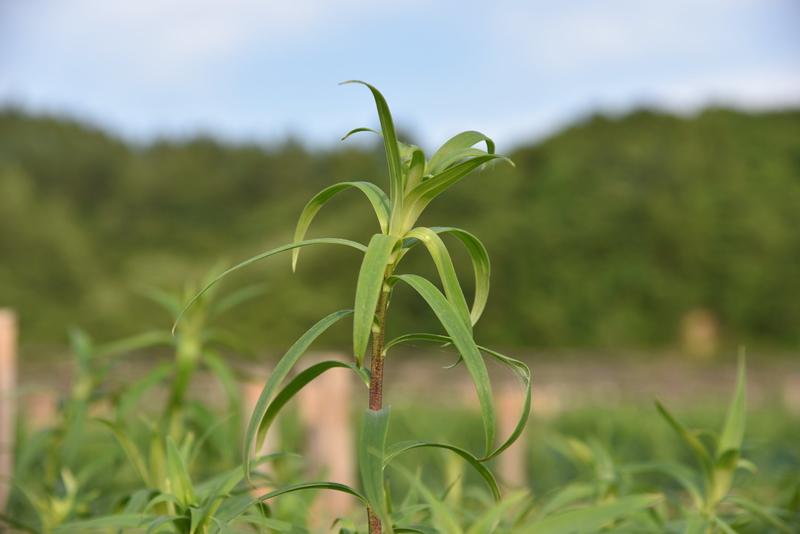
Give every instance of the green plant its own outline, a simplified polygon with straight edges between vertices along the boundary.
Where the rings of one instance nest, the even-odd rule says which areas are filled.
[[[663,464],[649,463],[629,467],[630,472],[656,471],[671,477],[684,489],[689,498],[689,504],[680,506],[684,517],[684,527],[687,534],[714,532],[736,532],[730,524],[740,520],[751,521],[754,517],[770,527],[782,532],[790,532],[789,528],[780,517],[781,511],[767,507],[739,495],[732,491],[735,472],[741,469],[756,472],[756,466],[742,455],[746,420],[745,391],[746,376],[744,353],[739,360],[737,383],[720,434],[708,431],[688,429],[669,412],[659,401],[655,402],[658,412],[692,452],[697,462],[698,469],[692,469],[680,464],[672,463]],[[747,512],[746,517],[742,517],[742,512]]]
[[[253,447],[259,447],[269,426],[285,403],[299,390],[321,373],[336,367],[349,368],[368,385],[368,409],[363,415],[358,446],[359,467],[363,492],[326,483],[299,486],[295,490],[319,487],[351,493],[366,503],[370,533],[392,531],[403,526],[393,524],[385,484],[385,469],[393,458],[409,450],[422,447],[442,448],[460,456],[479,472],[495,496],[499,498],[497,484],[484,463],[495,457],[515,441],[524,427],[530,409],[530,372],[524,363],[478,345],[473,338],[473,326],[480,318],[488,297],[490,269],[488,253],[478,238],[460,228],[415,226],[429,203],[473,171],[493,161],[511,161],[494,152],[494,143],[486,135],[473,131],[460,133],[449,140],[428,159],[419,147],[398,141],[388,105],[379,91],[368,83],[352,81],[367,86],[374,98],[381,127],[380,133],[363,127],[353,130],[343,137],[369,130],[382,136],[388,165],[388,194],[374,183],[361,181],[342,182],[325,188],[307,203],[297,223],[294,242],[255,256],[227,270],[210,283],[187,304],[185,311],[218,280],[241,268],[278,253],[293,250],[292,267],[296,267],[300,248],[318,244],[337,244],[359,250],[364,256],[359,270],[353,308],[328,315],[308,330],[289,350],[277,365],[264,387],[248,426],[244,456],[245,472],[249,473]],[[387,446],[386,439],[390,410],[383,404],[384,360],[390,347],[411,340],[431,341],[451,344],[456,348],[474,383],[482,415],[484,439],[483,452],[474,453],[457,446],[425,441],[413,441]],[[307,229],[321,207],[334,196],[348,189],[356,189],[366,196],[377,218],[380,232],[373,235],[367,245],[340,238],[304,239]],[[516,429],[500,444],[495,444],[495,412],[484,354],[507,366],[524,380],[527,394]],[[408,334],[386,341],[386,324],[392,294],[399,285],[407,285],[422,297],[440,322],[446,334]],[[300,373],[279,390],[294,365],[314,340],[339,320],[353,316],[353,362],[330,361],[319,363]],[[461,242],[471,258],[475,279],[474,298],[469,306],[443,237],[450,236]],[[443,291],[424,277],[397,271],[408,251],[419,245],[425,248],[434,262]],[[474,147],[485,142],[486,151]],[[366,356],[371,337],[369,363]],[[264,499],[278,494],[273,492]]]
[[[153,387],[165,382],[169,383],[169,394],[160,422],[164,432],[176,440],[182,439],[188,423],[198,423],[193,426],[201,430],[210,422],[200,414],[200,421],[191,421],[187,408],[187,391],[196,371],[207,370],[217,379],[224,391],[227,400],[229,435],[236,436],[241,425],[240,414],[241,402],[235,373],[226,362],[220,351],[229,347],[245,353],[232,333],[213,325],[213,321],[223,314],[264,293],[261,285],[250,285],[222,295],[213,290],[205,292],[188,313],[183,314],[181,323],[171,336],[166,332],[157,332],[152,335],[166,336],[175,350],[172,361],[160,365],[130,387],[118,405],[118,418],[123,417],[135,407],[141,397]],[[176,320],[181,313],[183,301],[196,293],[199,287],[204,286],[219,273],[213,269],[198,283],[187,283],[182,293],[174,294],[156,289],[149,289],[143,293],[170,314],[171,320]],[[238,454],[229,442],[218,448],[238,462]]]

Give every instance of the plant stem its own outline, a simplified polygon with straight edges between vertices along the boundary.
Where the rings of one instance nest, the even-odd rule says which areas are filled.
[[[369,394],[369,409],[375,411],[382,409],[383,391],[384,348],[385,334],[385,320],[388,301],[388,291],[384,291],[385,285],[382,289],[376,309],[376,321],[372,336],[371,353],[371,370]],[[373,512],[371,508],[367,508],[368,520],[370,534],[381,534],[382,528],[380,520]]]
[[[383,374],[384,360],[383,356],[385,329],[385,319],[387,303],[387,292],[382,290],[376,310],[376,321],[375,328],[372,335],[371,356],[371,373],[369,393],[369,409],[376,411],[382,409],[383,389]]]

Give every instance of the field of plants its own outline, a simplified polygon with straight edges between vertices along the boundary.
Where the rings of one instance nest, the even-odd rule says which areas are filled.
[[[515,163],[496,152],[493,140],[476,130],[458,133],[428,157],[420,147],[399,141],[387,101],[373,85],[346,81],[368,90],[376,106],[381,129],[357,128],[344,135],[378,136],[384,148],[388,180],[331,183],[295,209],[300,213],[292,241],[210,274],[176,294],[150,289],[140,291],[164,310],[164,327],[107,343],[75,328],[70,334],[73,369],[55,419],[40,429],[20,420],[10,498],[1,520],[11,532],[174,532],[185,533],[333,531],[343,533],[528,533],[532,534],[608,532],[745,533],[796,532],[800,523],[800,433],[797,416],[767,402],[748,410],[748,372],[755,358],[739,350],[736,376],[726,384],[726,406],[671,407],[667,402],[633,407],[586,407],[543,418],[537,412],[536,358],[518,358],[482,344],[475,327],[487,309],[492,268],[489,253],[479,237],[444,220],[427,227],[423,215],[430,203],[447,203],[447,190],[465,179],[471,184],[460,193],[480,196],[490,187],[476,170]],[[220,318],[264,295],[263,284],[234,287],[235,274],[270,261],[301,269],[306,247],[330,249],[326,262],[357,256],[354,290],[343,308],[332,312],[322,307],[316,320],[295,327],[300,336],[285,347],[251,407],[243,398],[240,385],[246,372],[231,355],[254,350],[221,325]],[[295,397],[331,373],[349,373],[360,385],[352,399],[326,398],[324,403],[345,403],[352,414],[354,442],[351,450],[338,452],[354,459],[358,480],[352,484],[329,478],[299,453],[313,430],[299,425]],[[306,237],[318,212],[338,194],[361,196],[377,230],[365,243],[337,236]],[[420,358],[425,345],[450,358],[436,363],[461,383],[468,377],[470,403],[443,402],[447,384],[423,380],[432,362]],[[435,317],[435,330],[386,334],[393,317],[395,299],[417,299],[416,309]],[[349,338],[348,358],[308,358],[329,334]],[[505,455],[521,451],[524,488],[494,474]],[[327,515],[316,505],[327,493],[344,494],[351,506],[343,515]],[[403,376],[419,374],[422,391],[393,384],[393,358],[407,358]],[[308,288],[307,301],[327,304],[324,283]],[[511,383],[517,388],[514,406],[496,399]],[[122,365],[138,359],[145,370],[132,379]],[[430,269],[416,272],[421,257]],[[454,261],[456,248],[466,261]],[[416,254],[417,264],[402,260]],[[421,353],[408,358],[408,347]]]

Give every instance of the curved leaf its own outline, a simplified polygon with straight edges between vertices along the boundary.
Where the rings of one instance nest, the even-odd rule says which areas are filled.
[[[494,154],[481,155],[455,165],[423,181],[408,193],[406,201],[409,207],[404,223],[410,225],[416,220],[428,204],[437,196],[459,181],[475,169],[491,161],[499,159],[512,163],[507,157]]]
[[[382,137],[381,133],[371,128],[365,127],[358,127],[360,128],[355,128],[346,133],[340,140],[343,141],[347,139],[351,136],[357,133],[368,132],[373,133],[377,135]]]
[[[386,268],[389,263],[394,246],[397,241],[395,237],[383,234],[375,234],[370,241],[364,256],[360,269],[358,277],[355,297],[353,329],[353,340],[354,356],[359,367],[362,365],[373,323],[377,306],[383,286]]]
[[[226,395],[228,403],[228,409],[231,415],[230,428],[235,430],[237,435],[241,431],[242,425],[241,419],[242,415],[241,411],[242,402],[240,390],[236,377],[233,371],[217,353],[212,351],[206,351],[203,355],[203,359],[206,366],[219,381]]]
[[[485,446],[486,454],[491,454],[495,430],[495,413],[492,396],[491,385],[486,367],[479,350],[472,337],[471,331],[464,323],[459,314],[439,290],[430,282],[421,276],[410,274],[392,276],[393,280],[400,280],[409,285],[423,297],[448,333],[453,343],[458,350],[466,365],[472,377],[480,404],[485,435]]]
[[[116,515],[102,516],[89,519],[75,521],[58,526],[52,531],[56,534],[65,533],[83,533],[100,530],[104,531],[124,529],[135,529],[142,526],[151,517],[143,514],[114,514]]]
[[[337,244],[352,247],[365,253],[366,247],[360,243],[346,239],[334,238],[317,238],[292,243],[275,248],[252,257],[226,270],[212,280],[189,300],[189,301],[179,313],[172,328],[173,335],[180,320],[186,312],[198,299],[223,278],[234,272],[239,270],[251,264],[279,253],[301,247],[317,244]]]
[[[145,461],[138,448],[119,426],[114,423],[114,422],[99,418],[95,420],[108,428],[113,434],[120,444],[129,460],[132,464],[142,480],[147,487],[153,487],[155,481],[151,480],[150,474]]]
[[[167,378],[172,371],[172,364],[164,362],[153,369],[145,376],[129,385],[119,396],[115,404],[117,420],[124,419],[136,406],[142,396],[150,389],[154,387]]]
[[[447,298],[460,315],[471,331],[472,324],[469,310],[450,255],[444,243],[434,230],[424,227],[417,227],[408,232],[405,237],[419,240],[427,249],[438,271]]]
[[[542,534],[562,534],[591,533],[597,531],[607,524],[620,518],[646,508],[652,507],[662,499],[657,495],[635,495],[620,498],[614,501],[571,510],[548,516],[541,520],[531,523],[519,533]]]
[[[625,468],[625,472],[635,473],[651,471],[661,473],[673,479],[684,488],[692,500],[694,507],[699,510],[703,508],[703,498],[700,488],[694,479],[694,473],[683,465],[657,462],[650,462],[648,463],[630,465]]]
[[[509,510],[516,506],[528,497],[528,493],[524,491],[519,491],[509,495],[505,498],[497,503],[479,517],[470,527],[466,534],[483,534],[489,532],[495,532],[496,525],[501,519],[507,515]]]
[[[491,471],[483,465],[479,459],[466,450],[459,447],[443,443],[423,441],[405,441],[394,444],[387,449],[384,459],[384,466],[388,465],[394,458],[408,451],[420,448],[438,448],[448,450],[460,456],[470,464],[478,473],[482,477],[489,487],[496,502],[500,500],[500,491],[495,478]]]
[[[595,484],[591,483],[581,483],[570,483],[554,492],[542,506],[536,511],[536,517],[542,518],[567,506],[573,505],[580,501],[588,499],[597,495],[597,489]]]
[[[391,197],[393,204],[393,211],[401,205],[404,188],[403,178],[397,138],[393,121],[387,102],[381,93],[373,86],[365,82],[358,80],[349,80],[339,84],[360,84],[366,86],[371,92],[374,98],[381,126],[382,135],[387,158],[389,173]]]
[[[433,227],[430,229],[439,234],[447,234],[452,235],[463,243],[470,257],[473,267],[475,279],[475,292],[472,307],[470,313],[471,321],[474,326],[477,323],[483,312],[488,299],[490,283],[490,276],[491,270],[488,252],[482,242],[474,235],[462,229],[451,227]]]
[[[447,168],[448,164],[453,162],[453,158],[482,141],[486,143],[487,149],[484,153],[494,154],[495,150],[494,142],[488,137],[480,132],[474,131],[465,131],[454,136],[444,143],[432,156],[427,166],[427,174],[435,174]]]
[[[785,534],[789,534],[792,532],[791,527],[776,514],[784,511],[783,510],[770,508],[748,499],[742,497],[732,496],[728,496],[725,501],[733,503],[749,511]]]
[[[432,518],[432,522],[436,532],[451,534],[461,534],[462,532],[454,513],[442,500],[431,492],[419,479],[400,467],[393,468],[400,473],[407,479],[409,483],[422,497],[429,505]]]
[[[358,189],[367,197],[373,208],[379,223],[382,233],[387,232],[390,214],[390,202],[387,196],[377,185],[364,181],[349,181],[335,184],[324,189],[311,198],[303,209],[297,223],[294,235],[294,241],[298,242],[303,239],[312,221],[317,213],[329,200],[342,191],[352,188]],[[295,270],[300,249],[297,248],[292,251],[292,269]]]
[[[702,469],[706,476],[709,477],[712,470],[712,462],[709,454],[706,448],[694,433],[691,432],[683,425],[658,401],[655,401],[656,407],[661,415],[673,429],[685,442],[692,450],[698,459]]]
[[[267,409],[261,421],[261,432],[266,433],[280,411],[300,390],[317,377],[326,371],[335,368],[345,368],[353,370],[359,377],[363,381],[369,386],[369,378],[365,370],[354,365],[336,360],[327,360],[313,365],[296,375],[274,398]]]
[[[283,495],[294,492],[319,489],[323,489],[342,492],[353,496],[360,500],[364,505],[368,504],[367,498],[354,489],[344,484],[333,482],[309,482],[296,484],[279,488],[263,495],[259,496],[254,502],[261,502]]]
[[[259,283],[249,285],[236,290],[226,295],[218,300],[211,303],[209,314],[210,317],[216,317],[248,301],[265,294],[266,288],[264,284]]]
[[[531,373],[528,366],[522,361],[515,359],[483,346],[477,345],[478,349],[514,371],[522,381],[525,388],[525,397],[519,418],[513,431],[503,443],[480,459],[480,461],[485,461],[495,457],[504,451],[516,441],[525,429],[531,411],[532,389]],[[439,343],[444,345],[453,343],[452,337],[443,335],[426,333],[413,333],[400,336],[386,343],[384,351],[388,352],[390,348],[405,342],[417,341]],[[450,367],[455,366],[463,356],[455,363]]]
[[[174,340],[168,331],[157,331],[147,332],[109,343],[95,348],[94,354],[98,357],[112,357],[142,349],[161,345],[170,346],[174,344]]]
[[[262,427],[262,422],[273,394],[298,360],[305,352],[314,340],[336,322],[346,316],[351,314],[353,310],[341,310],[328,315],[314,325],[297,340],[280,360],[267,380],[255,406],[246,431],[243,454],[245,475],[249,481],[253,449],[260,449],[266,432]]]

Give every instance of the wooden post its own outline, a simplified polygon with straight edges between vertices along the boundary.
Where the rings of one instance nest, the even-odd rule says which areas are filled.
[[[311,382],[298,394],[300,411],[307,437],[305,455],[314,471],[325,471],[325,479],[353,486],[357,485],[354,453],[354,438],[351,419],[353,375],[343,369],[334,369],[324,373]],[[330,518],[344,516],[353,508],[353,499],[348,495],[338,492],[320,492],[319,498],[315,504],[315,509],[310,517],[318,519],[319,524],[309,525],[313,528],[323,528]],[[316,359],[316,361],[335,359],[344,360],[341,355],[329,354]]]
[[[524,430],[515,443],[497,457],[498,475],[503,484],[510,488],[522,488],[527,486],[527,459],[526,434]],[[500,387],[496,396],[499,433],[504,438],[512,433],[518,421],[519,413],[525,399],[525,393],[518,383],[508,383]]]
[[[23,405],[20,409],[20,420],[25,422],[27,428],[33,431],[42,430],[52,426],[57,419],[58,415],[57,394],[51,390],[44,389],[26,394]]]
[[[0,510],[4,510],[10,491],[14,465],[13,463],[15,418],[16,406],[16,361],[17,329],[16,318],[13,312],[7,309],[0,309]]]

